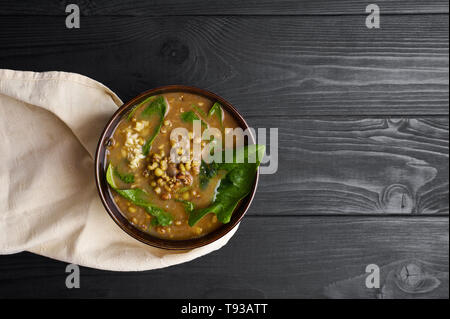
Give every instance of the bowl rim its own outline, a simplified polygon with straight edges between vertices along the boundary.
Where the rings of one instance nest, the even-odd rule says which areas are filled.
[[[216,241],[223,237],[238,225],[246,213],[252,202],[256,192],[260,172],[258,167],[252,189],[248,195],[241,200],[233,212],[230,222],[222,225],[217,229],[201,237],[183,240],[172,240],[159,238],[141,230],[131,224],[119,210],[112,197],[112,192],[106,181],[106,143],[113,134],[119,122],[132,106],[136,105],[140,101],[151,95],[155,95],[173,92],[183,92],[196,94],[208,98],[213,102],[218,101],[234,118],[243,130],[250,128],[243,117],[233,105],[218,95],[212,92],[192,86],[180,85],[167,85],[154,88],[141,93],[119,107],[117,111],[111,116],[101,134],[97,146],[95,156],[95,180],[98,193],[102,203],[108,214],[120,228],[133,238],[141,242],[154,247],[169,250],[185,250],[197,248],[207,245]],[[255,138],[250,129],[250,138],[252,143],[255,143]]]

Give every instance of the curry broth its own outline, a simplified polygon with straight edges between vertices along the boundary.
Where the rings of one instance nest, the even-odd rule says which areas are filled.
[[[130,139],[137,141],[134,151],[139,152],[143,143],[157,128],[160,121],[157,115],[145,119],[146,123],[142,124],[140,118],[141,114],[150,101],[136,109],[131,118],[124,117],[115,130],[107,151],[107,160],[122,174],[134,174],[134,183],[125,183],[118,178],[114,178],[118,189],[133,188],[139,188],[148,192],[151,203],[171,214],[173,219],[172,225],[166,226],[152,226],[152,217],[141,207],[135,205],[112,190],[115,202],[122,213],[134,226],[157,237],[167,239],[180,240],[200,237],[209,233],[218,228],[221,224],[217,219],[216,215],[211,213],[202,218],[199,222],[192,227],[188,225],[188,213],[185,209],[185,201],[191,202],[196,209],[208,207],[213,201],[215,190],[222,176],[221,174],[212,178],[205,189],[201,188],[198,175],[199,165],[191,160],[189,166],[182,162],[186,171],[181,172],[178,165],[178,174],[170,178],[169,173],[173,173],[173,164],[168,161],[167,166],[160,162],[158,167],[165,168],[163,177],[156,176],[157,169],[151,169],[155,158],[161,157],[163,161],[169,157],[172,144],[170,137],[171,130],[179,127],[186,128],[189,132],[193,132],[193,124],[182,120],[181,116],[182,112],[193,111],[210,127],[221,129],[222,127],[231,128],[239,127],[236,121],[226,110],[222,111],[222,123],[218,116],[211,116],[207,114],[215,102],[202,96],[183,92],[161,94],[166,100],[167,109],[162,126],[155,138],[147,157],[142,154],[137,155],[127,147]],[[183,179],[175,179],[184,172],[189,180]],[[167,184],[159,185],[160,179],[169,178]],[[175,181],[172,189],[168,188],[173,178]],[[202,148],[206,146],[207,141],[201,141]],[[191,148],[194,140],[195,135],[191,142]],[[181,181],[181,185],[176,184]]]

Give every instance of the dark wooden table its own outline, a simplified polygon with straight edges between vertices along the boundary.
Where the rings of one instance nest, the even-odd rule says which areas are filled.
[[[189,263],[160,270],[135,273],[120,273],[81,268],[81,289],[65,289],[65,263],[26,253],[0,257],[0,297],[236,297],[274,298],[301,297],[365,297],[448,298],[449,232],[449,164],[448,159],[449,121],[449,29],[448,0],[380,0],[375,2],[381,8],[381,29],[368,29],[365,25],[367,0],[296,0],[270,1],[170,0],[121,2],[108,0],[88,1],[36,1],[0,1],[0,68],[41,71],[59,70],[81,73],[106,84],[125,101],[147,89],[166,84],[188,84],[212,90],[235,104],[253,127],[279,127],[280,163],[278,174],[262,176],[257,196],[239,230],[226,247]],[[381,267],[381,289],[365,289],[365,269],[370,263]],[[68,3],[78,3],[82,13],[80,29],[67,29],[65,8]]]

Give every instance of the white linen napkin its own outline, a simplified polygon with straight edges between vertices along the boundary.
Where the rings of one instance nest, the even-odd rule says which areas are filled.
[[[107,214],[98,196],[95,184],[93,160],[97,143],[102,130],[110,117],[122,102],[112,91],[100,83],[82,75],[62,72],[45,72],[41,73],[7,70],[0,70],[0,254],[18,253],[24,250],[66,262],[94,268],[118,271],[137,271],[155,269],[186,262],[220,248],[232,237],[237,227],[220,240],[206,246],[188,251],[169,251],[150,247],[132,238],[121,230]]]

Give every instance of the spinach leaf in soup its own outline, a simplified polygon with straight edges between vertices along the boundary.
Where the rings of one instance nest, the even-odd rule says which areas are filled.
[[[142,148],[143,155],[147,156],[151,148],[151,145],[158,134],[162,126],[163,122],[167,109],[167,104],[165,98],[162,96],[158,96],[141,112],[140,116],[143,118],[148,118],[155,114],[159,116],[159,120],[158,124],[155,128],[154,132],[147,139]]]
[[[208,116],[211,116],[216,115],[218,118],[220,122],[220,123],[223,130],[223,112],[221,104],[217,102],[215,102],[211,108],[208,113]]]
[[[131,173],[120,173],[120,171],[116,168],[114,168],[114,175],[118,177],[121,181],[128,184],[133,183],[135,179],[133,174]]]
[[[143,207],[148,214],[154,217],[155,221],[152,221],[152,223],[157,223],[157,225],[166,226],[171,225],[173,219],[171,215],[162,209],[150,203],[148,199],[149,195],[146,191],[139,188],[127,189],[118,189],[116,184],[114,180],[114,168],[110,162],[107,169],[106,176],[107,181],[111,188],[121,196],[132,203],[138,206]]]
[[[216,163],[217,170],[223,170],[227,171],[226,175],[220,180],[213,202],[209,207],[193,211],[189,217],[189,225],[193,226],[202,218],[209,213],[215,213],[219,221],[227,224],[230,220],[233,212],[241,199],[248,195],[252,188],[260,161],[265,151],[265,145],[252,145],[251,149],[247,146],[235,151],[232,163]],[[244,163],[238,163],[236,158],[243,151],[244,159]],[[249,155],[256,155],[256,163],[248,163]]]
[[[188,111],[181,113],[181,115],[180,116],[182,121],[188,123],[192,123],[196,120],[200,120],[202,125],[202,126],[206,127],[207,125],[204,121],[200,119],[198,115],[193,111]]]
[[[186,200],[176,199],[177,202],[179,202],[183,203],[185,211],[188,213],[192,213],[190,212],[194,211],[194,204],[191,202]]]
[[[192,108],[194,108],[202,117],[206,118],[207,116],[207,114],[198,106],[194,104],[192,104]]]
[[[150,101],[155,98],[154,96],[150,96],[140,103],[132,108],[132,110],[128,113],[127,117],[127,120],[131,120],[134,115],[139,108],[143,105],[149,102]]]
[[[202,160],[200,168],[199,177],[200,188],[205,189],[209,183],[210,179],[216,175],[217,173],[217,164],[213,162],[209,164]]]
[[[200,120],[200,119],[195,112],[191,111],[186,111],[180,114],[180,116],[182,121],[187,123],[191,123],[195,120]]]
[[[238,159],[242,159],[244,163],[249,161],[249,158],[253,158],[259,166],[259,160],[264,154],[265,146],[256,145],[250,148],[247,146],[241,147],[233,151],[233,157],[230,163],[227,163],[225,158],[226,150],[222,151],[222,163],[207,163],[202,160],[200,168],[199,177],[200,185],[202,189],[206,188],[211,178],[217,175],[219,170],[231,171],[235,166],[240,164]]]

